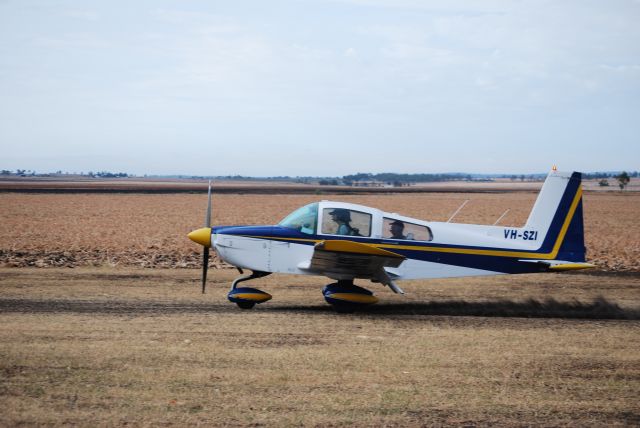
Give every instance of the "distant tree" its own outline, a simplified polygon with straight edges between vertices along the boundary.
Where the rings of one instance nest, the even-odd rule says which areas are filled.
[[[11,171],[7,170],[2,170],[0,173],[2,175],[10,175],[11,173]]]
[[[599,182],[599,186],[604,187],[608,187],[609,185],[609,183],[607,179],[601,179]]]
[[[520,181],[524,181],[525,179],[525,175],[521,175],[520,177]]]
[[[618,184],[621,190],[625,190],[624,189],[630,181],[630,177],[626,171],[623,171],[623,172],[615,178],[618,180]]]

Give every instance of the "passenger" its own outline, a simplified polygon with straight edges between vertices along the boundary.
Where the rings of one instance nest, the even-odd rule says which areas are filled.
[[[337,235],[341,235],[360,236],[358,229],[354,228],[350,225],[351,219],[349,210],[345,209],[341,209],[337,208],[329,213],[332,217],[333,221],[339,225],[336,232]]]
[[[405,240],[408,239],[406,235],[403,234],[404,229],[405,225],[404,222],[398,220],[394,220],[390,225],[391,239],[401,239]]]

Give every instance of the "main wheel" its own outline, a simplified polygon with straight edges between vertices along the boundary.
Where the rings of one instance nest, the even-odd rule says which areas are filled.
[[[255,305],[256,304],[255,302],[243,301],[238,301],[240,302],[236,302],[237,306],[242,309],[247,310],[252,309]]]
[[[365,289],[354,285],[352,281],[343,281],[327,285],[323,290],[323,294],[326,301],[339,313],[350,313],[376,303],[378,300],[371,291]]]
[[[239,308],[244,309],[252,309],[256,304],[265,302],[273,298],[270,294],[254,288],[244,287],[237,287],[229,292],[227,297],[229,301],[236,303]]]

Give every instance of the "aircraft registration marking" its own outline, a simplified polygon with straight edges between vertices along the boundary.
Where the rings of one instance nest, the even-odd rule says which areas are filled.
[[[533,240],[537,240],[538,235],[538,231],[534,230],[530,230],[520,231],[516,229],[504,229],[504,239],[512,239]]]

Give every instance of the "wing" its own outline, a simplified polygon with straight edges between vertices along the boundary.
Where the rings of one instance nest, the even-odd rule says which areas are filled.
[[[396,268],[405,260],[405,256],[389,251],[381,249],[369,244],[345,240],[326,240],[315,244],[312,260],[299,267],[331,277],[347,276],[345,277],[371,279],[387,285],[396,293],[403,293],[401,289],[394,284],[392,276],[385,268]]]

